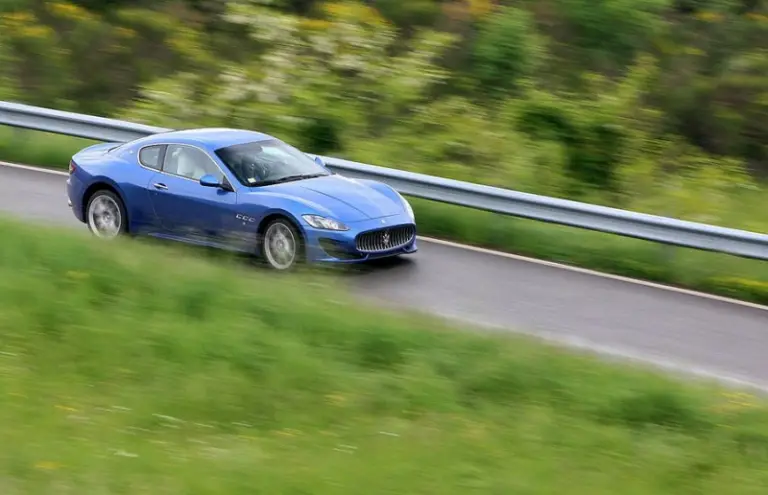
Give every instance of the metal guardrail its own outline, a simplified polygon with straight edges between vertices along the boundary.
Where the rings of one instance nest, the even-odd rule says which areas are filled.
[[[331,157],[320,156],[331,170],[351,178],[374,179],[386,183],[405,195],[481,210],[658,242],[666,244],[719,252],[768,261],[768,235],[589,204],[537,195],[355,162]],[[125,141],[172,130],[105,118],[0,101],[0,124],[103,141]]]

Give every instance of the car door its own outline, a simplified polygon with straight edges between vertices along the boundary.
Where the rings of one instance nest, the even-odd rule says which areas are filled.
[[[134,200],[130,211],[134,232],[152,235],[163,230],[152,204],[152,185],[158,172],[162,170],[163,158],[166,144],[152,144],[140,148],[135,158],[140,166],[142,174],[137,174],[136,185],[141,187],[134,194]],[[133,151],[128,149],[127,154],[132,155]]]
[[[236,215],[237,196],[236,192],[214,187],[207,187],[200,184],[199,180],[202,176],[210,174],[223,181],[225,175],[207,152],[194,146],[182,144],[169,144],[166,150],[162,170],[154,175],[150,181],[149,186],[151,201],[164,233],[195,242],[216,242],[221,232],[226,230]]]

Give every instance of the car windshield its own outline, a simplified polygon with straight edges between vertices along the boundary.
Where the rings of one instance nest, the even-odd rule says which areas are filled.
[[[218,149],[215,153],[244,186],[254,187],[328,175],[331,173],[299,150],[277,139],[253,142],[230,146]]]

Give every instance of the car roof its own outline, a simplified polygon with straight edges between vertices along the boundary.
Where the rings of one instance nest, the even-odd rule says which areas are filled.
[[[172,143],[187,144],[201,146],[210,150],[214,150],[228,146],[263,140],[276,139],[272,136],[261,132],[246,130],[226,128],[195,128],[165,132],[144,137],[137,140],[142,146],[155,143]]]

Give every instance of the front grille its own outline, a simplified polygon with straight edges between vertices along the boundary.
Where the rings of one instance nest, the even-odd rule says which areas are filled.
[[[360,251],[366,253],[372,253],[386,251],[402,247],[410,243],[414,238],[416,233],[416,229],[414,225],[402,225],[400,226],[390,227],[362,233],[356,237],[356,248]]]

